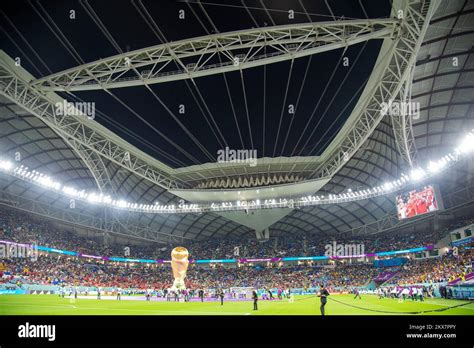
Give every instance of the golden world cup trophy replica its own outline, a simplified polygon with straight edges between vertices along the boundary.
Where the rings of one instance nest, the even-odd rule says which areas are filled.
[[[186,289],[184,281],[186,274],[188,268],[189,262],[188,258],[189,254],[187,249],[183,247],[177,247],[172,250],[171,255],[171,264],[174,280],[173,284],[170,290],[174,291],[178,290],[182,290]]]

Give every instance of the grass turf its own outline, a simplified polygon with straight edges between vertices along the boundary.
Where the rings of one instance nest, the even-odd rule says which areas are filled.
[[[292,304],[288,300],[276,301],[259,301],[259,311],[253,311],[253,302],[225,302],[222,307],[219,302],[191,302],[187,303],[163,302],[151,302],[132,300],[124,300],[120,301],[112,300],[78,299],[74,301],[53,295],[0,295],[0,315],[320,315],[319,308],[319,299],[312,296],[297,296]],[[441,315],[474,315],[474,301],[464,306],[455,308],[448,308],[468,302],[464,301],[437,299],[427,299],[423,302],[414,302],[410,300],[400,303],[394,299],[380,299],[372,295],[363,295],[362,299],[353,299],[353,295],[331,295],[326,306],[326,315],[389,315],[404,314],[411,315],[406,312],[438,311],[416,314]]]

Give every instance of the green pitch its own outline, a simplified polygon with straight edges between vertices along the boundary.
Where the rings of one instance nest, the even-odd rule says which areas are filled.
[[[191,302],[187,303],[163,302],[150,302],[134,300],[124,300],[120,301],[112,300],[81,299],[73,300],[52,295],[0,295],[0,315],[320,315],[319,308],[319,299],[312,296],[296,296],[292,303],[287,300],[277,301],[259,301],[259,311],[253,311],[253,302],[225,302],[223,306],[216,302]],[[407,312],[434,311],[420,314],[435,315],[474,315],[474,302],[437,299],[427,299],[423,302],[414,302],[410,300],[401,303],[393,299],[380,299],[372,295],[363,295],[362,300],[356,300],[350,295],[331,295],[326,306],[326,315],[385,315],[402,314],[411,315]],[[450,307],[465,304],[456,308]]]

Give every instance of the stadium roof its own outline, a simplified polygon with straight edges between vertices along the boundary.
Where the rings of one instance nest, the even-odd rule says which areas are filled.
[[[431,21],[417,55],[417,61],[413,73],[412,100],[421,104],[419,117],[412,120],[413,136],[416,152],[411,149],[413,160],[422,163],[443,155],[454,147],[465,130],[474,128],[472,107],[473,101],[473,32],[469,25],[473,22],[473,2],[443,0],[439,5]],[[82,225],[152,239],[165,239],[170,236],[194,238],[255,236],[253,229],[239,222],[242,218],[231,218],[213,213],[197,214],[141,214],[94,207],[78,202],[75,209],[70,209],[68,199],[9,176],[0,175],[1,203]],[[98,115],[103,133],[137,152],[157,169],[169,175],[189,189],[193,189],[203,182],[224,177],[248,177],[255,173],[271,173],[293,182],[284,176],[290,172],[299,174],[303,179],[312,179],[305,171],[311,173],[325,162],[324,150],[331,151],[331,146],[319,147],[313,152],[302,149],[302,157],[294,157],[283,149],[279,154],[288,156],[259,159],[257,167],[234,165],[224,167],[212,163],[204,164],[206,160],[196,154],[193,144],[182,140],[183,136],[169,124],[162,124],[167,135],[179,134],[171,140],[195,157],[199,157],[195,166],[186,166],[189,162],[180,154],[167,149],[165,145],[156,146],[153,136],[141,126],[127,126],[131,118],[106,119],[105,114],[119,114],[119,106],[108,109],[110,97],[81,92],[80,98],[87,101],[95,100],[98,109],[107,109]],[[0,146],[3,155],[12,158],[19,152],[22,163],[27,163],[28,167],[53,176],[63,182],[85,189],[97,189],[98,180],[90,170],[90,152],[74,149],[74,141],[63,136],[38,117],[0,95]],[[269,228],[272,235],[296,235],[304,233],[334,234],[361,229],[367,233],[373,225],[375,230],[393,226],[394,202],[392,195],[354,202],[289,210],[274,219]],[[314,188],[320,192],[337,194],[349,188],[355,189],[371,187],[399,177],[407,167],[395,133],[392,119],[384,117],[357,151],[329,180]],[[121,198],[144,203],[162,203],[177,202],[180,198],[165,188],[103,156],[100,165],[106,168],[109,182],[108,191]],[[434,180],[439,184],[448,208],[472,201],[471,191],[472,169],[459,165],[446,175]],[[349,98],[363,94],[349,92],[364,85],[360,80],[371,76],[361,73],[352,83],[342,84],[347,90],[338,95],[337,105],[350,105],[350,110],[341,117],[345,121],[336,125],[325,138],[324,130],[330,125],[327,118],[317,130],[315,139],[322,138],[328,144],[337,142],[356,107]],[[142,113],[143,109],[136,95],[138,86],[117,90],[117,94]],[[12,57],[23,56],[24,40],[14,41],[18,34],[14,26],[10,30],[8,38],[17,45],[6,53]],[[380,48],[372,44],[372,53],[365,56],[369,63],[358,67],[371,70]],[[201,141],[208,153],[214,153],[218,143]],[[199,122],[187,124],[193,133],[202,135]],[[174,91],[185,83],[180,81],[162,85]],[[234,136],[234,145],[237,140],[235,128],[228,128],[223,138]],[[375,10],[373,17],[387,15],[390,7]],[[241,103],[238,113],[246,123],[245,103]],[[222,78],[214,76],[203,78],[203,85]],[[334,59],[342,51],[332,51],[325,59]],[[54,63],[56,72],[72,66],[58,66],[65,63]],[[275,128],[269,128],[268,139],[275,139]],[[306,12],[319,12],[304,2]],[[195,105],[187,114],[196,114],[201,112]],[[355,57],[361,50],[360,44],[353,47]],[[280,87],[286,85],[287,78],[274,71],[284,83]],[[288,61],[275,64],[288,70]],[[335,74],[335,81],[344,81],[344,76]],[[276,24],[288,24],[282,19],[276,18]],[[299,135],[297,126],[289,138]],[[268,99],[265,105],[274,105],[274,99]],[[272,112],[280,118],[279,107]],[[309,112],[300,122],[308,122]],[[309,138],[310,148],[317,143]],[[257,74],[251,68],[244,73]],[[334,114],[341,110],[340,107],[330,111]],[[304,68],[308,60],[299,63]],[[42,8],[35,9],[45,16]],[[99,55],[113,55],[105,51]],[[268,76],[275,68],[268,68]],[[197,21],[194,28],[202,27]],[[331,106],[326,99],[324,106]],[[88,57],[91,61],[100,57]]]

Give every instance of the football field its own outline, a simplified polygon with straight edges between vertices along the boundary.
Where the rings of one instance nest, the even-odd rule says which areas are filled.
[[[122,301],[90,298],[69,299],[51,295],[1,295],[0,300],[0,315],[320,315],[319,308],[320,304],[319,299],[313,296],[296,296],[293,303],[286,299],[271,301],[258,300],[259,311],[253,311],[252,301],[226,302],[221,306],[219,302],[164,302],[152,301],[148,302],[140,299]],[[402,303],[395,299],[380,299],[372,295],[363,295],[361,299],[353,299],[353,295],[331,295],[326,306],[326,315],[474,315],[474,301],[465,301],[438,299],[427,299],[423,302],[408,300]]]

